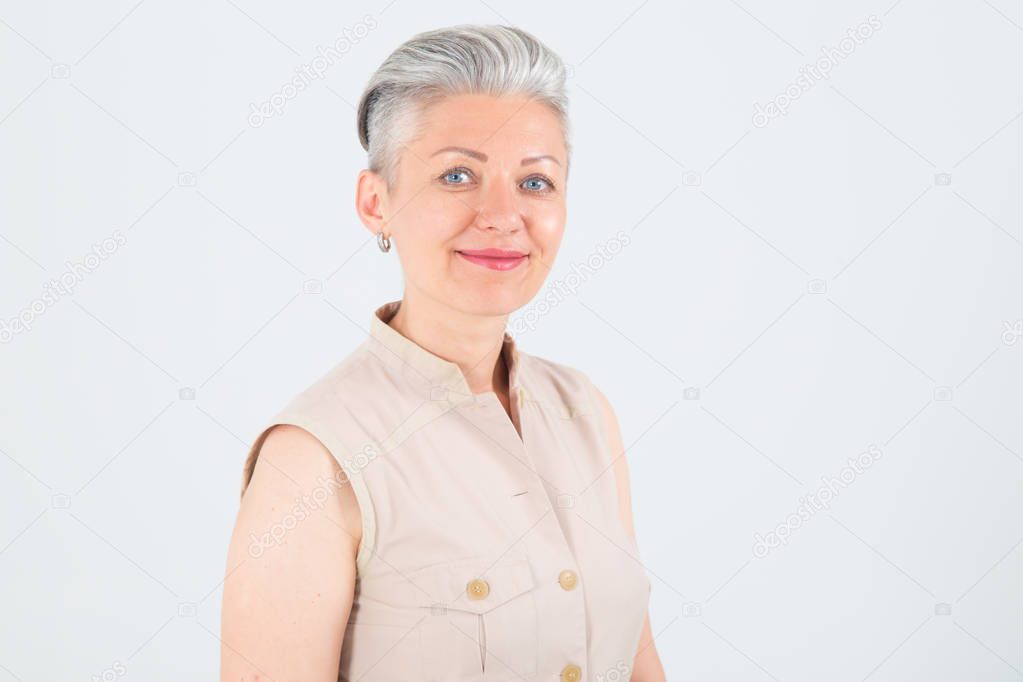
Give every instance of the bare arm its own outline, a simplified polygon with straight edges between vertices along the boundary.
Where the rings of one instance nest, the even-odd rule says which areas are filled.
[[[628,467],[618,421],[610,403],[604,394],[594,387],[598,402],[603,412],[604,422],[607,426],[611,452],[613,458],[613,468],[618,491],[619,513],[627,530],[635,538]],[[649,615],[647,612],[641,634],[637,652],[633,665],[633,673],[631,679],[635,682],[662,682],[666,680],[665,673],[654,643]]]
[[[341,645],[352,604],[356,574],[355,557],[361,535],[361,519],[352,489],[333,456],[313,435],[295,426],[276,426],[264,441],[251,480],[244,494],[229,548],[221,624],[221,682],[337,682]]]

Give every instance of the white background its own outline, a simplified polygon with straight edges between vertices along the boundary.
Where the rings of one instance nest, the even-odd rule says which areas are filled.
[[[463,22],[516,24],[543,39],[570,64],[574,156],[566,237],[550,282],[553,287],[622,230],[630,242],[516,336],[522,350],[581,368],[612,399],[628,446],[639,547],[653,583],[651,613],[659,650],[670,680],[1023,680],[1023,337],[1023,171],[1023,7],[1011,0],[846,2],[533,3],[483,2],[300,3],[144,0],[140,2],[0,2],[0,317],[7,330],[0,352],[0,680],[217,679],[221,587],[245,449],[273,412],[364,340],[372,309],[402,294],[396,254],[381,254],[353,212],[354,180],[365,159],[355,133],[355,104],[370,73],[391,50],[418,31]],[[250,105],[269,99],[304,65],[369,14],[376,26],[320,78],[259,127],[249,124]],[[754,536],[771,532],[852,458],[875,444],[882,456],[764,558],[753,555]],[[765,105],[873,13],[881,26],[764,126],[753,125],[754,104]],[[43,304],[44,287],[116,233],[125,239],[67,294]],[[9,327],[36,302],[30,330]]]

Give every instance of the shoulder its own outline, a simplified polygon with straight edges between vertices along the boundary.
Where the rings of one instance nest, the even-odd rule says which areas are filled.
[[[366,350],[365,344],[361,344],[334,366],[303,386],[286,401],[280,414],[288,414],[302,412],[318,417],[324,412],[334,411],[338,403],[352,403],[356,395],[379,380],[380,368],[373,355]]]
[[[311,432],[295,424],[281,423],[269,427],[262,441],[254,467],[248,491],[269,485],[285,497],[315,487],[317,480],[336,476],[340,467],[322,442]]]
[[[594,419],[604,443],[607,466],[613,469],[621,515],[631,532],[631,502],[628,464],[619,421],[611,401],[604,392],[594,383],[586,372],[572,365],[534,356],[528,356],[531,380],[530,393],[538,393],[547,401],[556,400],[567,407],[567,414],[573,416],[588,416]]]
[[[300,519],[321,515],[329,524],[315,526],[315,536],[322,538],[330,537],[340,542],[353,559],[361,537],[362,521],[358,503],[351,486],[345,485],[348,477],[330,451],[314,434],[294,424],[278,424],[269,428],[251,463],[251,476],[243,491],[239,518],[253,528],[265,530],[282,522],[277,516],[285,509],[287,515]],[[269,545],[263,543],[259,548],[266,549]],[[271,536],[268,542],[277,540]]]
[[[351,410],[361,390],[366,388],[374,369],[360,346],[285,401],[283,407],[264,423],[261,432],[250,446],[243,478],[243,496],[253,488],[261,488],[267,496],[279,496],[273,503],[285,503],[288,497],[324,488],[350,490],[352,486],[346,485],[347,475],[342,466],[346,436],[359,419]],[[347,493],[338,497],[346,502]]]
[[[603,391],[599,389],[586,372],[574,366],[534,356],[528,356],[530,383],[530,393],[539,393],[542,399],[548,403],[557,402],[565,417],[587,416],[593,419],[603,444],[606,467],[613,470],[619,515],[625,528],[634,538],[634,530],[631,507],[631,487],[626,451],[618,419],[611,401]]]
[[[615,481],[619,514],[625,527],[630,535],[634,536],[634,530],[632,513],[630,477],[625,447],[618,419],[610,401],[605,394],[593,385],[592,390],[603,427],[605,440],[608,445],[610,463]]]
[[[589,377],[584,371],[573,365],[538,356],[520,353],[520,361],[528,378],[522,382],[528,399],[546,406],[558,406],[566,411],[566,417],[573,418],[579,416],[595,416],[599,414],[600,404],[595,387]]]

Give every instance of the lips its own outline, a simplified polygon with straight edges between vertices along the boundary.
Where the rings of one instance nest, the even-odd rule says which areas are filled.
[[[475,249],[458,250],[457,253],[466,260],[475,264],[495,270],[507,271],[514,268],[526,261],[529,255],[521,251],[493,248]]]

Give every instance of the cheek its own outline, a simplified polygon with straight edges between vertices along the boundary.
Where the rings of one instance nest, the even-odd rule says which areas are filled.
[[[438,192],[434,193],[427,191],[423,193],[422,203],[417,209],[423,217],[428,216],[432,233],[444,237],[448,237],[458,234],[471,225],[475,218],[477,211],[468,198],[453,192]]]
[[[531,222],[531,237],[536,245],[545,252],[555,251],[559,246],[564,232],[565,222],[565,215],[564,206],[559,207],[553,207],[534,216]]]
[[[407,252],[414,252],[419,258],[432,259],[442,258],[454,248],[456,238],[472,224],[475,214],[461,202],[448,196],[429,196],[426,191],[420,196],[412,199],[400,209],[401,213],[398,218],[401,224],[399,243],[403,245]]]

